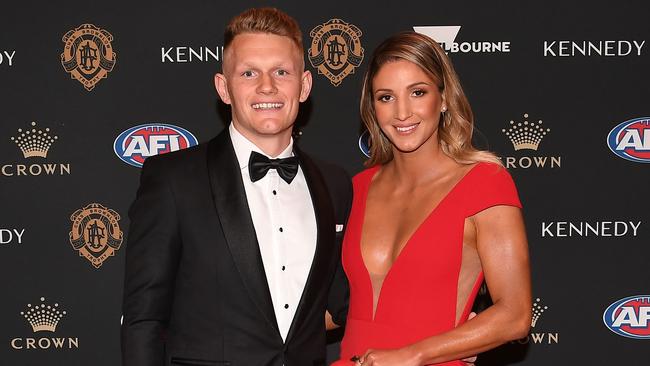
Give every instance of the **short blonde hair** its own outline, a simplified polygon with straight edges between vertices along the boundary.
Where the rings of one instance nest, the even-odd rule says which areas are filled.
[[[261,8],[251,8],[232,18],[226,27],[224,34],[224,49],[227,49],[237,35],[245,33],[267,33],[290,38],[298,48],[302,56],[304,52],[302,41],[302,33],[296,20],[287,14],[275,8],[267,7]]]

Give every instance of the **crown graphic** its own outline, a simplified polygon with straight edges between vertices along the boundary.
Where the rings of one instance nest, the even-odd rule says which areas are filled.
[[[543,313],[544,311],[548,309],[548,306],[542,306],[540,298],[537,298],[533,304],[532,307],[532,320],[531,327],[535,327],[537,322]]]
[[[41,157],[46,158],[50,147],[58,138],[58,136],[52,136],[48,127],[44,130],[36,128],[36,122],[31,122],[31,129],[18,129],[18,135],[11,138],[21,150],[25,158],[36,157]]]
[[[54,332],[59,322],[67,312],[58,310],[59,304],[55,302],[54,306],[45,304],[45,297],[40,297],[41,303],[42,304],[33,306],[32,304],[28,304],[26,312],[19,313],[24,316],[30,324],[34,332],[45,331]]]
[[[542,120],[538,120],[537,122],[529,122],[527,113],[523,115],[525,121],[521,122],[510,121],[510,125],[508,129],[501,129],[508,136],[512,143],[515,150],[522,150],[527,149],[536,151],[541,141],[546,134],[550,132],[550,128],[544,128]]]

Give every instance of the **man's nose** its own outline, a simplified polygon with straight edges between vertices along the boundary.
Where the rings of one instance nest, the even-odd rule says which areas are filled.
[[[277,87],[276,87],[274,78],[270,75],[264,72],[261,76],[260,81],[258,87],[258,91],[259,93],[268,94],[277,92]]]

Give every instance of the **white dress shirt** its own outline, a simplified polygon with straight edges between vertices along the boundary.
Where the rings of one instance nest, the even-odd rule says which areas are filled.
[[[270,169],[262,179],[252,183],[249,175],[248,164],[252,150],[271,158],[284,158],[293,156],[293,139],[289,144],[277,157],[271,157],[265,154],[255,145],[241,134],[231,122],[229,131],[241,172],[247,199],[259,246],[276,318],[281,336],[285,340],[293,319],[309,274],[315,252],[317,236],[317,228],[314,210],[310,194],[303,171],[299,168],[296,176],[289,185],[280,177],[275,169]]]

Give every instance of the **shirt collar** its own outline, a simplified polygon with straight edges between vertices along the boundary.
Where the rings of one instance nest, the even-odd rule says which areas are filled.
[[[239,165],[240,169],[247,169],[251,152],[254,151],[259,153],[269,158],[273,158],[265,153],[258,147],[244,136],[235,128],[232,122],[229,126],[229,133]],[[277,156],[274,158],[284,158],[293,156],[293,139],[292,137],[287,147]]]

